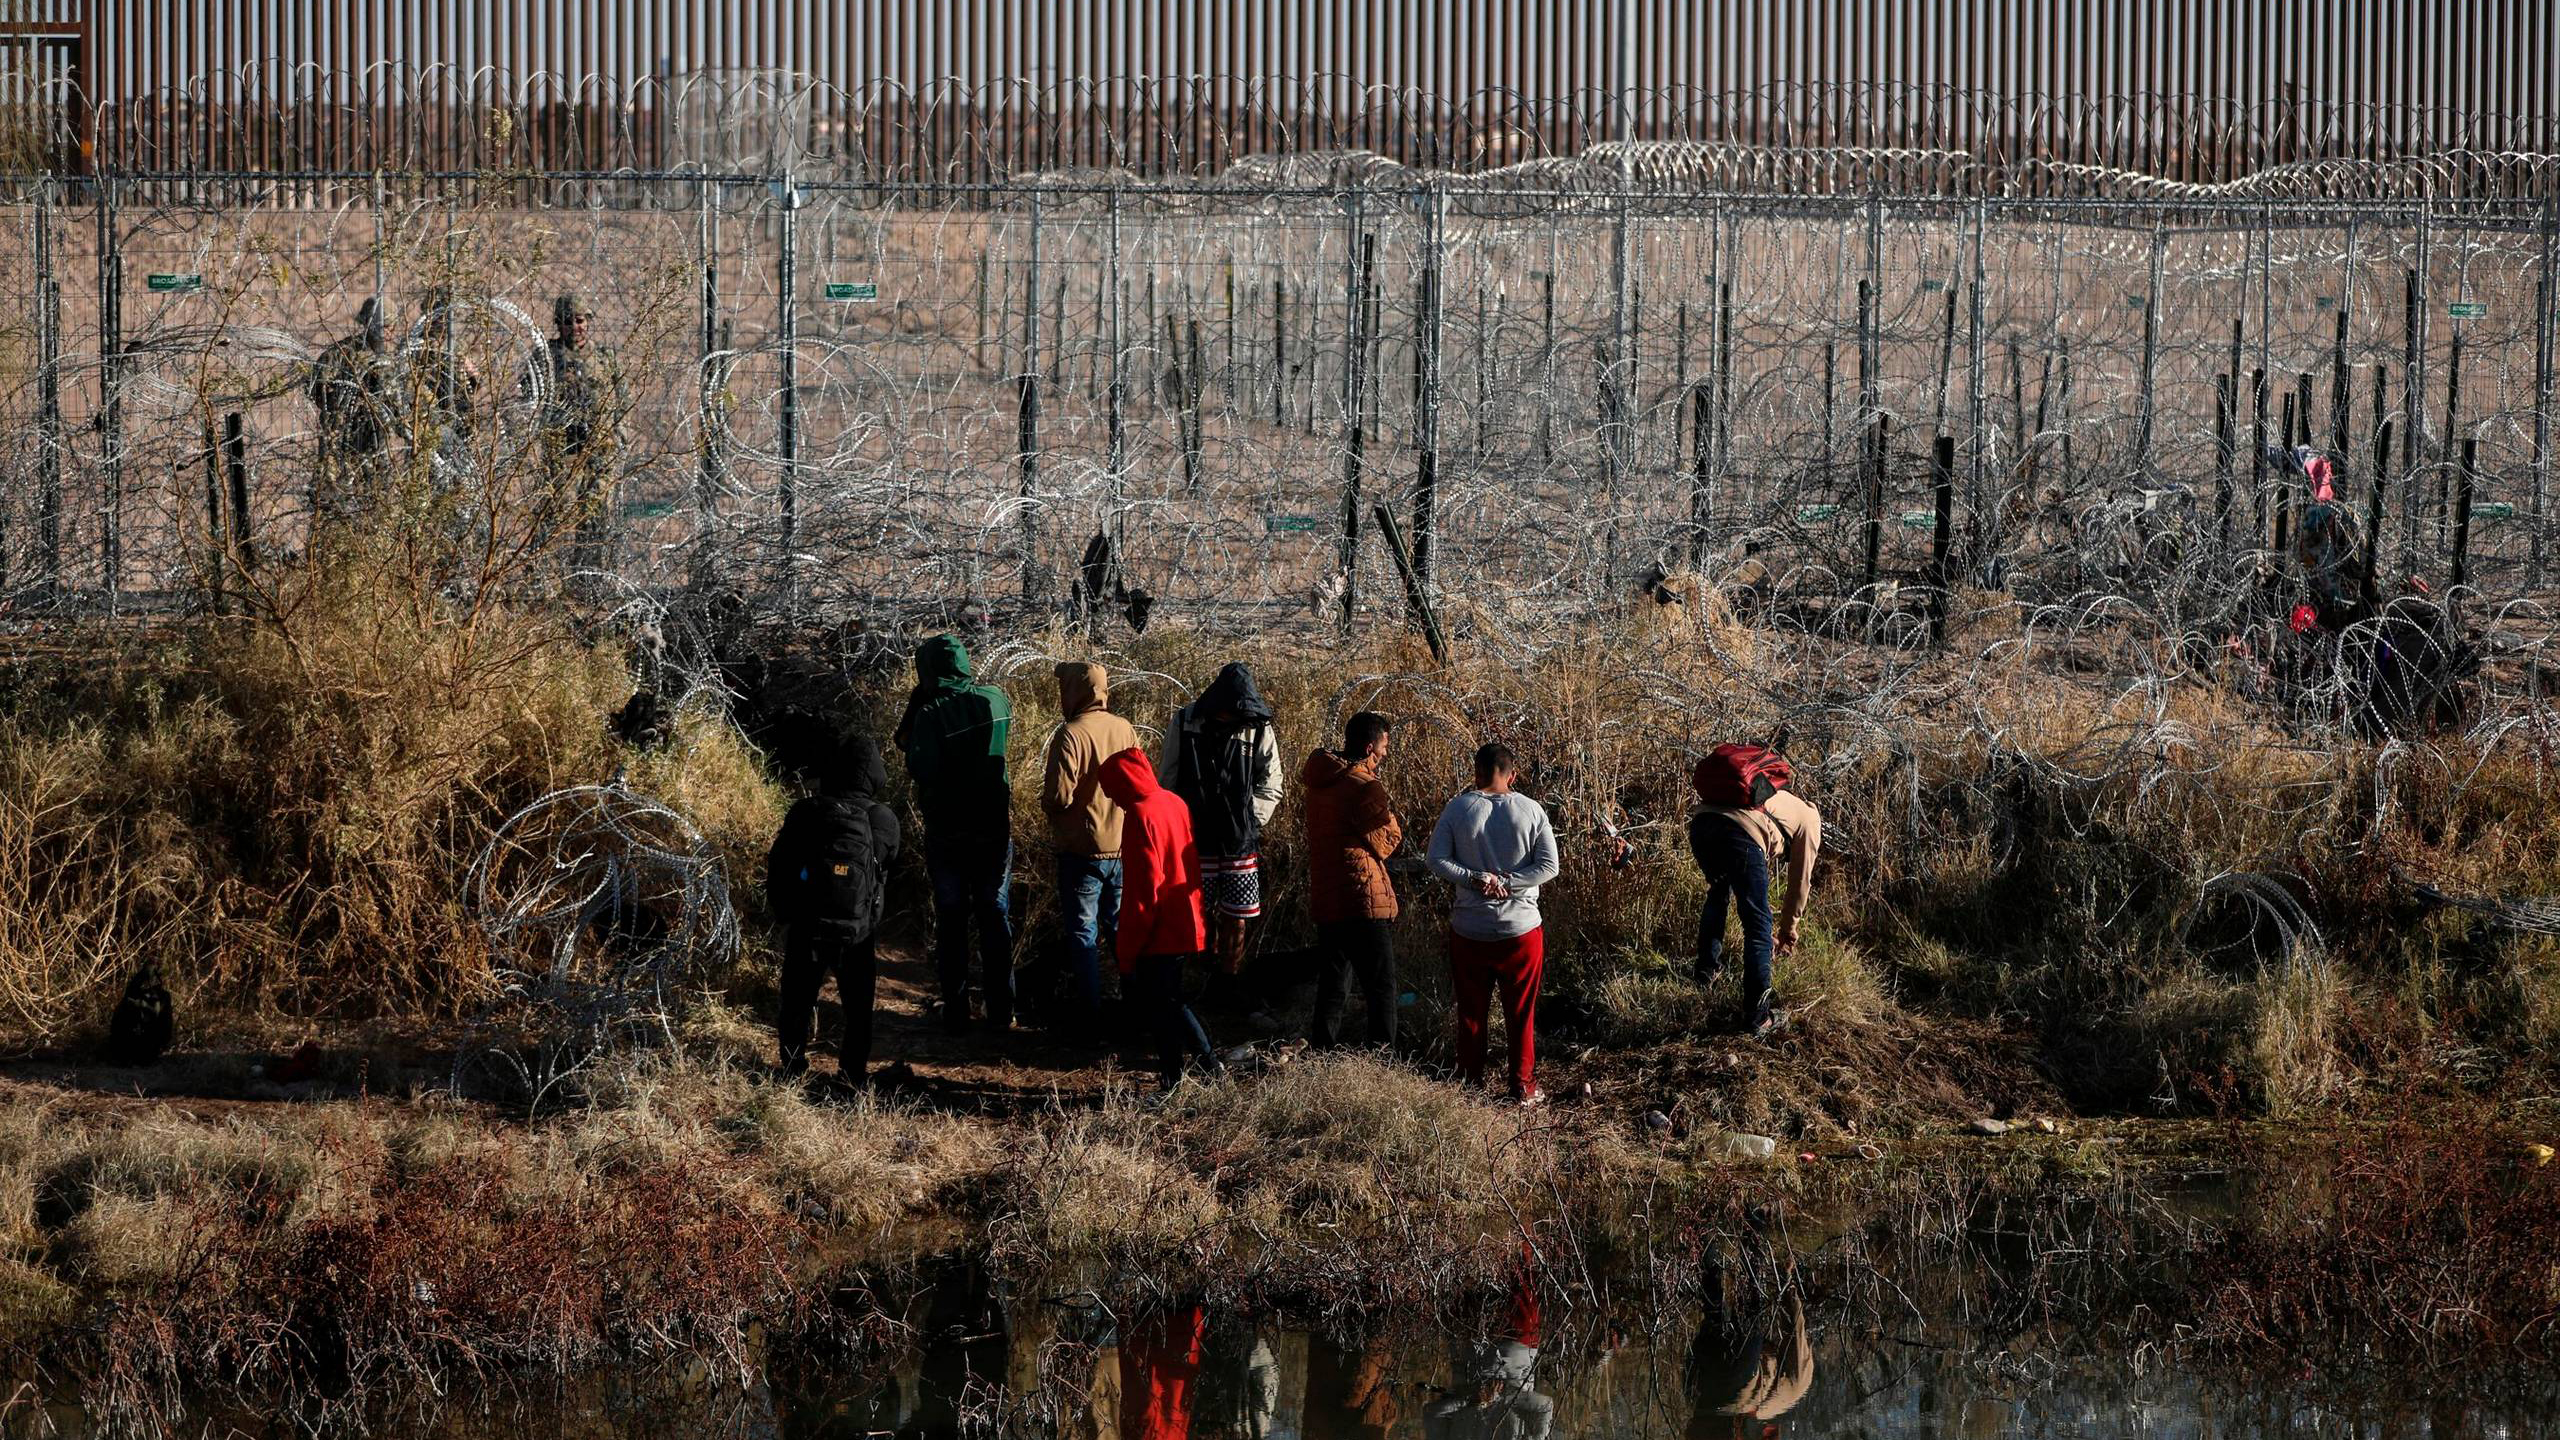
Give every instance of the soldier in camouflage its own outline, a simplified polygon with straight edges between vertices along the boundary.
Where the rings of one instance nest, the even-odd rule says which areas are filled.
[[[319,461],[323,483],[319,504],[326,519],[347,519],[359,511],[377,482],[389,415],[392,370],[379,297],[367,297],[357,310],[357,331],[328,344],[312,363],[304,389],[318,413]]]
[[[619,431],[629,403],[614,353],[591,342],[592,309],[574,292],[558,296],[553,307],[554,338],[529,364],[523,383],[528,396],[541,402],[540,422],[546,469],[556,495],[571,501],[578,519],[570,565],[577,571],[601,570],[609,566],[609,523]]]

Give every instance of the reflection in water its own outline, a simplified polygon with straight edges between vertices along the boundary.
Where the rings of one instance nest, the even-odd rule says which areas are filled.
[[[1853,1304],[1842,1266],[1807,1275],[1748,1237],[1699,1265],[1694,1314],[1604,1313],[1541,1289],[1524,1263],[1504,1291],[1473,1310],[1395,1315],[1392,1324],[1333,1329],[1189,1301],[1120,1310],[1085,1292],[1010,1294],[974,1265],[950,1265],[905,1294],[875,1297],[900,1359],[859,1365],[811,1356],[776,1357],[764,1382],[741,1391],[703,1371],[601,1371],[539,1399],[482,1397],[380,1416],[370,1433],[392,1440],[493,1440],[500,1435],[846,1440],[1532,1440],[1770,1440],[1790,1435],[1965,1440],[2025,1434],[2084,1440],[2501,1440],[2544,1433],[2555,1395],[2548,1376],[2513,1380],[2495,1397],[2374,1370],[2312,1384],[2312,1372],[2202,1379],[2145,1350],[2113,1351],[2102,1327],[2002,1323],[1982,1301],[1983,1250],[1895,1267],[1870,1257],[1858,1261],[1887,1306]],[[41,1411],[22,1403],[0,1413],[0,1438],[95,1435],[68,1402]],[[218,1413],[182,1428],[189,1434],[297,1435],[295,1419]]]
[[[1491,1335],[1471,1342],[1453,1342],[1448,1392],[1422,1412],[1425,1440],[1545,1440],[1554,1425],[1554,1400],[1536,1391],[1536,1370],[1542,1337],[1542,1312],[1533,1284],[1524,1272],[1512,1280],[1501,1322]]]
[[[1788,1284],[1784,1324],[1771,1325],[1772,1312],[1755,1297],[1736,1296],[1733,1283],[1711,1251],[1701,1268],[1702,1313],[1689,1358],[1688,1381],[1692,1405],[1686,1440],[1740,1440],[1777,1435],[1776,1421],[1797,1407],[1813,1381],[1814,1359],[1800,1288]],[[1756,1290],[1756,1283],[1747,1276],[1740,1283]]]

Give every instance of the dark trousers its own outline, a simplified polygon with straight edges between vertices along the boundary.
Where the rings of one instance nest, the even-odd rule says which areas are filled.
[[[781,998],[777,1023],[781,1068],[795,1075],[806,1069],[806,1048],[814,1020],[819,991],[830,974],[835,978],[843,1011],[843,1036],[839,1045],[840,1071],[848,1080],[863,1076],[870,1058],[876,978],[876,957],[873,937],[854,939],[846,928],[823,923],[801,923],[788,927],[780,977]]]
[[[1141,1002],[1158,1054],[1160,1079],[1168,1089],[1178,1082],[1187,1061],[1209,1074],[1223,1069],[1200,1022],[1183,997],[1182,969],[1189,957],[1178,955],[1142,956],[1135,963],[1130,977],[1142,998]]]
[[[974,923],[978,936],[986,1017],[992,1026],[1009,1025],[1014,1013],[1013,938],[1009,913],[1011,846],[1010,835],[1000,830],[990,834],[965,833],[947,839],[928,832],[925,859],[934,894],[935,957],[947,1027],[960,1028],[968,1017],[969,971],[969,929]]]
[[[1393,1050],[1399,997],[1389,921],[1359,919],[1318,923],[1316,954],[1317,996],[1310,1031],[1311,1045],[1322,1050],[1342,1045],[1342,1024],[1347,988],[1356,975],[1364,1003],[1367,1045]]]
[[[1744,1022],[1754,1026],[1768,1013],[1774,950],[1768,857],[1758,840],[1740,825],[1704,813],[1690,823],[1692,853],[1710,886],[1700,920],[1694,971],[1701,984],[1713,980],[1721,969],[1728,902],[1738,911],[1742,931],[1744,960],[1743,999]]]

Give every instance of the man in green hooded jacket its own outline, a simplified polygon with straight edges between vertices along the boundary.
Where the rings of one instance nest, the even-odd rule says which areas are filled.
[[[895,737],[906,758],[924,830],[924,855],[934,893],[935,951],[946,1031],[965,1031],[970,1019],[968,926],[978,929],[986,1024],[998,1032],[1009,1029],[1015,1012],[1008,878],[1012,853],[1006,755],[1012,714],[1002,692],[975,681],[968,651],[958,637],[946,634],[925,641],[914,656],[918,679]]]

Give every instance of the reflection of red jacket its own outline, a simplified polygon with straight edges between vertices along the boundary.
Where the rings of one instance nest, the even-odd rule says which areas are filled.
[[[1145,751],[1132,748],[1105,760],[1097,773],[1098,785],[1124,813],[1121,847],[1123,883],[1115,949],[1120,971],[1126,975],[1140,957],[1197,954],[1208,946],[1200,883],[1200,864],[1187,803],[1160,785]]]
[[[1119,1359],[1121,1376],[1120,1440],[1188,1440],[1192,1409],[1192,1387],[1202,1367],[1205,1320],[1204,1307],[1193,1304],[1158,1314],[1136,1324],[1122,1336]]]

